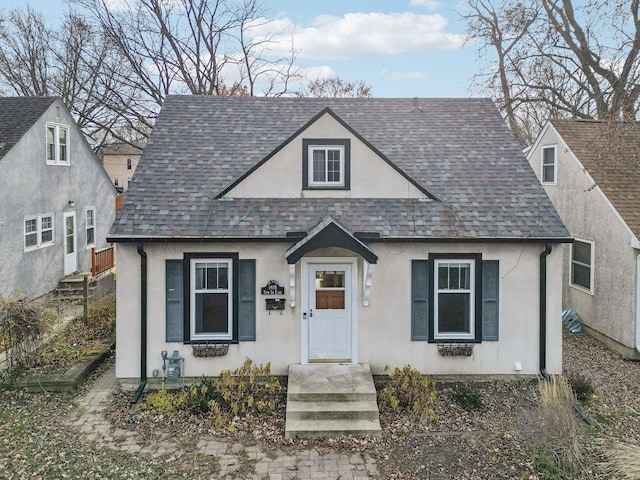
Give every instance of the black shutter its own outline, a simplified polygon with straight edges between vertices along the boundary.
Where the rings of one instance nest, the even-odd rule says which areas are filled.
[[[238,275],[239,283],[238,327],[238,341],[256,341],[256,261],[253,259],[241,259],[239,262],[239,271]]]
[[[428,271],[428,260],[412,260],[411,279],[411,340],[418,341],[428,341],[428,336],[429,310],[428,306],[429,302]]]
[[[184,338],[184,301],[183,260],[166,260],[166,337],[166,342],[182,342]]]
[[[499,262],[494,260],[482,261],[482,340],[487,341],[498,341],[499,323]]]

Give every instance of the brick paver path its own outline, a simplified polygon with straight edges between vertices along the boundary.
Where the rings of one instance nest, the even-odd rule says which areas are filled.
[[[217,458],[220,468],[217,477],[227,479],[286,480],[299,479],[338,480],[360,480],[378,478],[375,462],[369,455],[336,453],[330,450],[302,449],[293,454],[287,454],[279,450],[275,454],[263,452],[260,446],[255,445],[249,446],[219,438],[204,436],[197,441],[197,448],[201,454]],[[155,438],[153,442],[148,442],[140,438],[135,431],[114,428],[105,415],[113,391],[118,388],[114,366],[94,382],[87,394],[78,400],[77,415],[69,422],[78,429],[86,440],[110,448],[129,453],[167,459],[181,450],[179,443],[165,434]],[[252,473],[246,474],[247,461],[253,464]]]

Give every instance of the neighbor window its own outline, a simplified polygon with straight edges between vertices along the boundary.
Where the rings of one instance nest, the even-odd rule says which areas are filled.
[[[209,259],[201,258],[190,260],[191,288],[191,340],[204,339],[226,339],[231,340],[233,335],[233,305],[232,292],[233,264],[232,259],[213,258]]]
[[[114,178],[113,181],[113,183],[115,187],[119,187],[119,180],[118,178]]]
[[[86,243],[88,248],[95,246],[95,208],[91,207],[86,210]]]
[[[313,188],[324,189],[349,189],[350,144],[349,140],[330,140],[324,139],[312,140],[303,140],[303,187],[313,189]]]
[[[133,169],[132,168],[132,160],[131,158],[127,158],[126,163],[126,168],[129,170]]]
[[[24,248],[29,249],[47,246],[53,244],[54,235],[53,228],[53,214],[45,214],[47,215],[42,215],[24,218]]]
[[[591,293],[593,290],[593,273],[594,243],[589,241],[575,240],[571,247],[571,285],[584,289]]]
[[[556,184],[556,172],[557,168],[556,155],[556,146],[550,146],[548,147],[542,147],[542,183],[552,184]]]
[[[69,163],[68,146],[68,127],[59,125],[47,124],[46,129],[46,158],[47,164],[61,164],[68,165]]]
[[[434,267],[434,335],[436,339],[442,338],[453,339],[474,339],[475,312],[474,273],[474,262],[470,260],[436,260]]]

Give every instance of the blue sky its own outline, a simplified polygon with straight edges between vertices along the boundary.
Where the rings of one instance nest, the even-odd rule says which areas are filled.
[[[471,78],[478,67],[476,53],[472,47],[462,48],[464,25],[457,12],[464,12],[465,2],[452,0],[263,0],[266,17],[276,21],[272,24],[285,31],[284,46],[293,38],[298,54],[297,63],[312,75],[322,76],[336,75],[348,81],[363,80],[373,87],[373,95],[377,97],[467,97],[475,94],[470,89]],[[0,0],[0,11],[28,3],[49,18],[59,16],[67,8],[65,0]],[[115,3],[127,0],[109,0]]]

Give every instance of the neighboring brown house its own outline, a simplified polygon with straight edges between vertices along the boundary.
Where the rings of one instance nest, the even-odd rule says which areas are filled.
[[[640,358],[640,219],[640,126],[634,123],[618,123],[576,120],[552,120],[544,128],[528,154],[529,161],[575,241],[572,246],[566,246],[564,251],[563,306],[577,311],[591,333],[628,357]]]
[[[103,166],[110,178],[113,184],[119,192],[125,192],[128,188],[130,182],[135,171],[145,144],[139,143],[133,145],[126,143],[114,143],[101,147],[98,155],[102,162]]]

